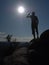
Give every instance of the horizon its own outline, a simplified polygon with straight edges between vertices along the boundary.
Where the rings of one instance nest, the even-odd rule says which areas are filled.
[[[15,42],[13,41],[18,42],[28,42],[34,38],[32,37],[16,37],[12,36],[11,38],[11,42]],[[0,36],[0,42],[3,42],[1,41],[6,42],[7,41],[6,37],[7,35],[3,36]]]

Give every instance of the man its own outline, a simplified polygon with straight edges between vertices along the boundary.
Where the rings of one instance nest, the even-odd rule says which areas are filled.
[[[35,16],[35,12],[32,12],[31,16],[30,13],[27,15],[28,16],[26,17],[31,19],[31,23],[32,33],[34,37],[35,40],[35,30],[37,34],[37,39],[38,37],[38,22],[39,24],[38,18],[39,17]]]

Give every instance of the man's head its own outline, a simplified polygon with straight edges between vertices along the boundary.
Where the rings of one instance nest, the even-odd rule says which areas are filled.
[[[35,14],[35,12],[32,12],[33,17]]]

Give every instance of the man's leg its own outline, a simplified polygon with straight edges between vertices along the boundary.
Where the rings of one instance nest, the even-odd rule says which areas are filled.
[[[32,33],[35,40],[35,30],[36,29],[32,28]]]
[[[35,40],[35,31],[33,34]]]
[[[38,25],[36,28],[37,38],[39,38],[38,27]]]

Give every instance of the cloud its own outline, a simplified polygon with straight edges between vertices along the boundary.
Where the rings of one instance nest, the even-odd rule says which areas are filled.
[[[7,33],[3,32],[0,32],[0,35],[5,35]]]
[[[0,32],[0,40],[6,39],[4,38],[8,35],[4,32]]]

